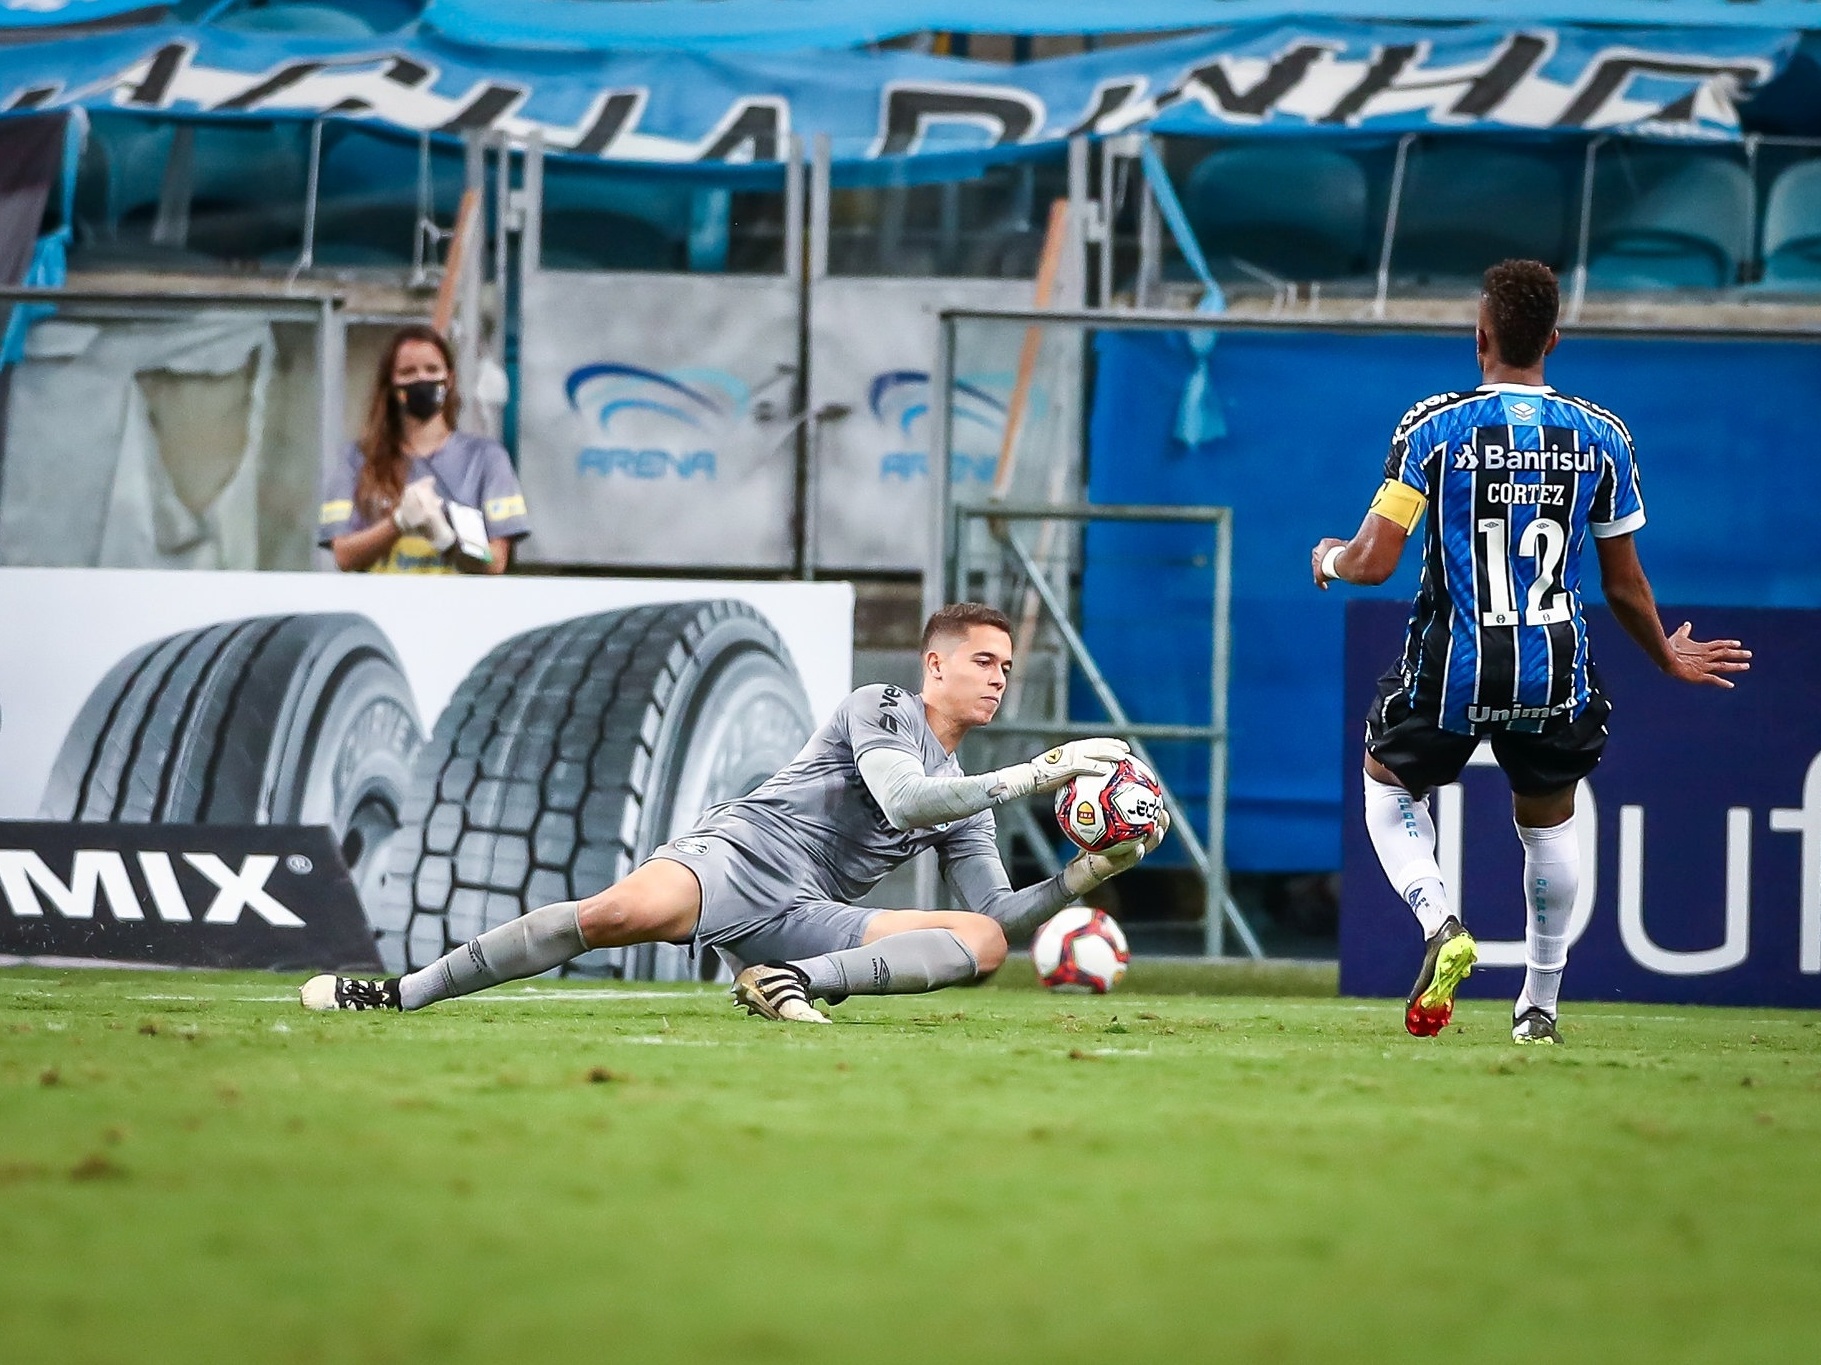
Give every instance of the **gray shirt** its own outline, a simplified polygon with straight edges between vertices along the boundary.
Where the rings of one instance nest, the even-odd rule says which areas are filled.
[[[429,457],[411,456],[405,481],[407,485],[427,476],[434,479],[437,493],[448,500],[480,509],[489,539],[516,539],[531,532],[524,497],[506,450],[495,440],[469,433],[456,431]],[[357,445],[351,442],[326,474],[319,521],[318,544],[327,548],[336,537],[373,525],[356,504],[355,494],[364,457]],[[436,571],[444,567],[433,546],[421,537],[404,536],[378,568],[394,571]]]
[[[988,810],[955,821],[909,830],[895,830],[859,772],[857,758],[874,748],[891,747],[915,756],[928,776],[962,777],[960,762],[942,747],[928,725],[921,699],[893,685],[873,685],[851,692],[791,763],[749,795],[708,811],[697,830],[726,838],[762,864],[827,900],[851,904],[867,893],[882,877],[927,849],[936,849],[942,872],[966,905],[1014,927],[1042,911],[1053,912],[1068,899],[1058,877],[1013,894],[998,854],[993,814]]]

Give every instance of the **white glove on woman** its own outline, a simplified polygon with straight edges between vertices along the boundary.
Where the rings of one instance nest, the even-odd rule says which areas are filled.
[[[1106,776],[1122,760],[1130,756],[1130,748],[1123,740],[1101,737],[1068,742],[1029,761],[992,774],[995,805],[1034,794],[1054,792],[1076,776]]]
[[[406,486],[392,515],[395,527],[403,534],[427,534],[428,524],[432,516],[441,510],[442,500],[435,490],[435,480],[425,476]]]
[[[1171,825],[1167,810],[1160,810],[1153,831],[1140,839],[1132,839],[1115,845],[1101,853],[1082,853],[1068,863],[1063,872],[1063,884],[1071,897],[1080,897],[1113,877],[1133,868],[1162,842]]]
[[[456,538],[447,518],[442,497],[435,492],[435,479],[427,476],[407,485],[393,514],[394,526],[403,534],[417,534],[429,540],[440,554],[454,545]]]

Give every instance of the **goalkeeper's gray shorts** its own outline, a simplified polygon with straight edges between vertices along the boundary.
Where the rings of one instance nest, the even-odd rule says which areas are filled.
[[[859,946],[869,922],[882,911],[823,899],[803,884],[806,879],[794,878],[757,860],[726,838],[708,832],[682,836],[654,850],[651,856],[679,863],[693,872],[701,890],[701,910],[691,946],[697,949],[714,948],[738,971],[743,965],[771,961],[789,961]]]

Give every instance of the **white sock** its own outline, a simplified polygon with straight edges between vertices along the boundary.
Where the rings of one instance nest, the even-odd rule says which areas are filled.
[[[1432,937],[1452,914],[1436,860],[1436,836],[1426,796],[1419,800],[1401,787],[1381,782],[1368,774],[1364,778],[1366,827],[1385,874],[1398,894],[1409,904],[1422,926],[1425,938]]]
[[[1554,1019],[1567,952],[1567,931],[1578,889],[1580,865],[1578,836],[1573,816],[1559,825],[1546,828],[1516,827],[1524,848],[1524,886],[1526,906],[1526,971],[1523,989],[1515,1008],[1517,1014],[1534,1005]]]

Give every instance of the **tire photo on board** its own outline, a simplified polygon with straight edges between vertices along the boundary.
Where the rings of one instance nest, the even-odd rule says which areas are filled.
[[[657,846],[688,829],[703,809],[752,791],[795,756],[814,728],[808,699],[788,651],[770,623],[744,602],[714,600],[661,604],[600,613],[528,631],[496,645],[461,684],[417,758],[404,818],[374,917],[382,957],[391,971],[420,968],[455,946],[542,904],[588,897],[624,876]],[[585,954],[574,969],[628,978],[684,979],[712,974],[715,962],[694,962],[680,946],[648,945]]]
[[[230,621],[179,633],[138,648],[119,661],[92,691],[63,741],[39,810],[45,820],[182,824],[292,824],[330,826],[365,907],[376,905],[388,845],[399,829],[414,757],[423,740],[412,692],[389,641],[372,621],[356,613],[274,615]]]

